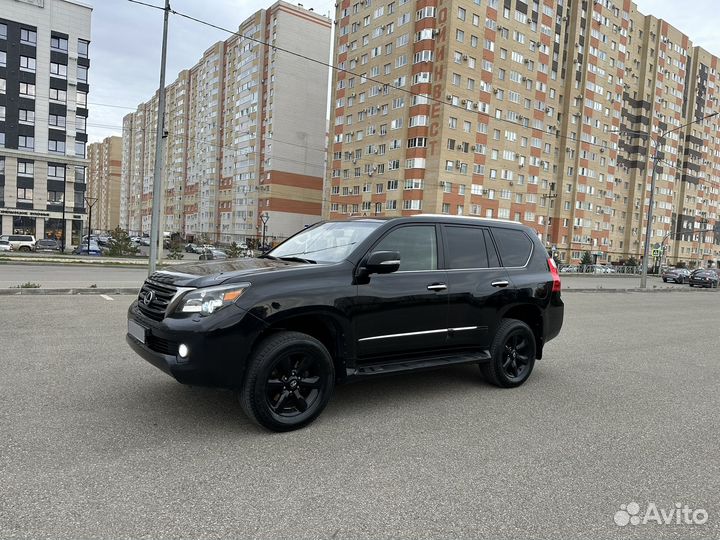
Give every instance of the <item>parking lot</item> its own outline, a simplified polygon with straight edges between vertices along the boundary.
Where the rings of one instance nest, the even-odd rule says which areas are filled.
[[[529,382],[517,390],[501,390],[484,383],[473,365],[340,386],[325,413],[307,429],[286,434],[270,434],[247,422],[232,392],[182,386],[134,355],[124,343],[125,315],[130,296],[1,296],[5,316],[0,331],[3,367],[0,415],[0,538],[213,538],[217,537],[298,538],[717,538],[720,533],[720,428],[720,371],[717,335],[713,321],[718,295],[707,294],[565,294],[566,320],[562,334],[548,345]],[[615,525],[613,515],[630,502],[667,508],[679,503],[707,510],[710,519],[703,525]]]

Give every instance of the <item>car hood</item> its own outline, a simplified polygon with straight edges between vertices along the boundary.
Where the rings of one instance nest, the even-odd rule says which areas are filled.
[[[170,281],[174,286],[193,287],[206,287],[250,278],[255,275],[284,270],[301,266],[316,266],[309,264],[268,259],[250,258],[241,258],[239,259],[229,259],[193,262],[176,265],[161,271],[162,277],[159,281]]]

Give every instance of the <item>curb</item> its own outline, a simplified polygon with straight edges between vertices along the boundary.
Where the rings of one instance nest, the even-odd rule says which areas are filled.
[[[21,295],[96,295],[104,294],[109,295],[138,295],[139,287],[137,288],[70,288],[66,289],[36,288],[14,288],[0,289],[0,296]]]
[[[689,288],[655,288],[651,289],[633,288],[583,288],[563,288],[561,293],[636,293],[634,292],[643,293],[675,293],[673,292],[688,293],[701,291],[704,289]]]

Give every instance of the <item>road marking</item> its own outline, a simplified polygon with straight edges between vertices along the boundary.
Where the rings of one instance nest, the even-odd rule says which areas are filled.
[[[99,295],[106,300],[113,301],[114,299],[107,295],[103,294]]]

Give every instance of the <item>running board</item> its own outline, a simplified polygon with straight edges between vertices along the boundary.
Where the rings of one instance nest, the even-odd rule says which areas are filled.
[[[469,353],[461,353],[453,355],[435,357],[402,361],[396,361],[362,366],[355,369],[347,369],[347,378],[364,377],[422,370],[427,369],[440,368],[453,365],[478,363],[487,361],[491,359],[489,351]]]

